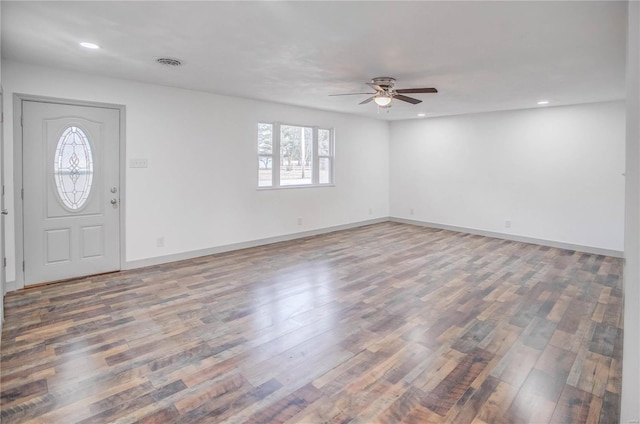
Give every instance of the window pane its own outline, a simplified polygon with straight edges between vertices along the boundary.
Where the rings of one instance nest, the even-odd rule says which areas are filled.
[[[272,186],[272,157],[270,156],[260,155],[258,158],[258,187],[267,187]]]
[[[268,124],[258,123],[258,154],[271,154],[272,152],[273,128],[272,124]]]
[[[319,158],[319,184],[327,184],[331,183],[331,175],[330,158]]]
[[[282,125],[280,137],[280,185],[303,185],[312,183],[312,157],[311,146],[313,133],[312,128]]]
[[[78,210],[85,204],[91,191],[93,179],[93,156],[87,136],[82,129],[71,125],[63,132],[58,141],[54,161],[54,177],[59,198],[66,207],[72,210]]]
[[[330,130],[322,129],[318,129],[318,152],[319,156],[330,156]]]

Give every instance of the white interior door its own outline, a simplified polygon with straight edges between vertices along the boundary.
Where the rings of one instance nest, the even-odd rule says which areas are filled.
[[[119,177],[119,109],[27,101],[22,102],[23,138],[23,173],[24,277],[25,285],[29,285],[119,270],[120,266]]]

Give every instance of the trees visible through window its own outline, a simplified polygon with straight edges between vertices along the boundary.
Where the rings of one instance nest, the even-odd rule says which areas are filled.
[[[259,187],[271,186],[272,182],[273,168],[272,164],[273,148],[273,124],[264,124],[260,123],[258,126],[258,168],[259,172],[258,183]]]
[[[310,186],[331,184],[333,180],[333,166],[334,150],[333,131],[329,129],[273,123],[259,123],[257,140],[258,148],[258,187],[265,187]]]

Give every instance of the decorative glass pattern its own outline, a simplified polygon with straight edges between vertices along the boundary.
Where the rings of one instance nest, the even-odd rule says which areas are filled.
[[[59,139],[56,149],[54,160],[54,177],[59,197],[65,206],[69,209],[74,210],[79,210],[86,202],[92,189],[93,171],[93,158],[90,144],[86,135],[80,128],[73,126],[69,126],[62,134]]]

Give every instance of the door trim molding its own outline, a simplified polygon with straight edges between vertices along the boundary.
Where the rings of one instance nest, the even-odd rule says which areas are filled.
[[[25,285],[24,273],[22,266],[24,259],[24,228],[23,205],[21,195],[21,190],[23,186],[23,175],[22,171],[23,157],[22,143],[23,131],[21,122],[22,116],[22,106],[24,101],[30,101],[44,103],[101,108],[106,109],[114,109],[119,111],[119,162],[120,196],[119,219],[120,228],[119,235],[119,263],[120,269],[125,269],[126,247],[126,224],[125,220],[126,202],[126,144],[125,139],[126,109],[125,105],[42,96],[19,93],[13,93],[13,117],[14,151],[13,155],[14,181],[14,200],[15,262],[15,289],[22,289]]]

